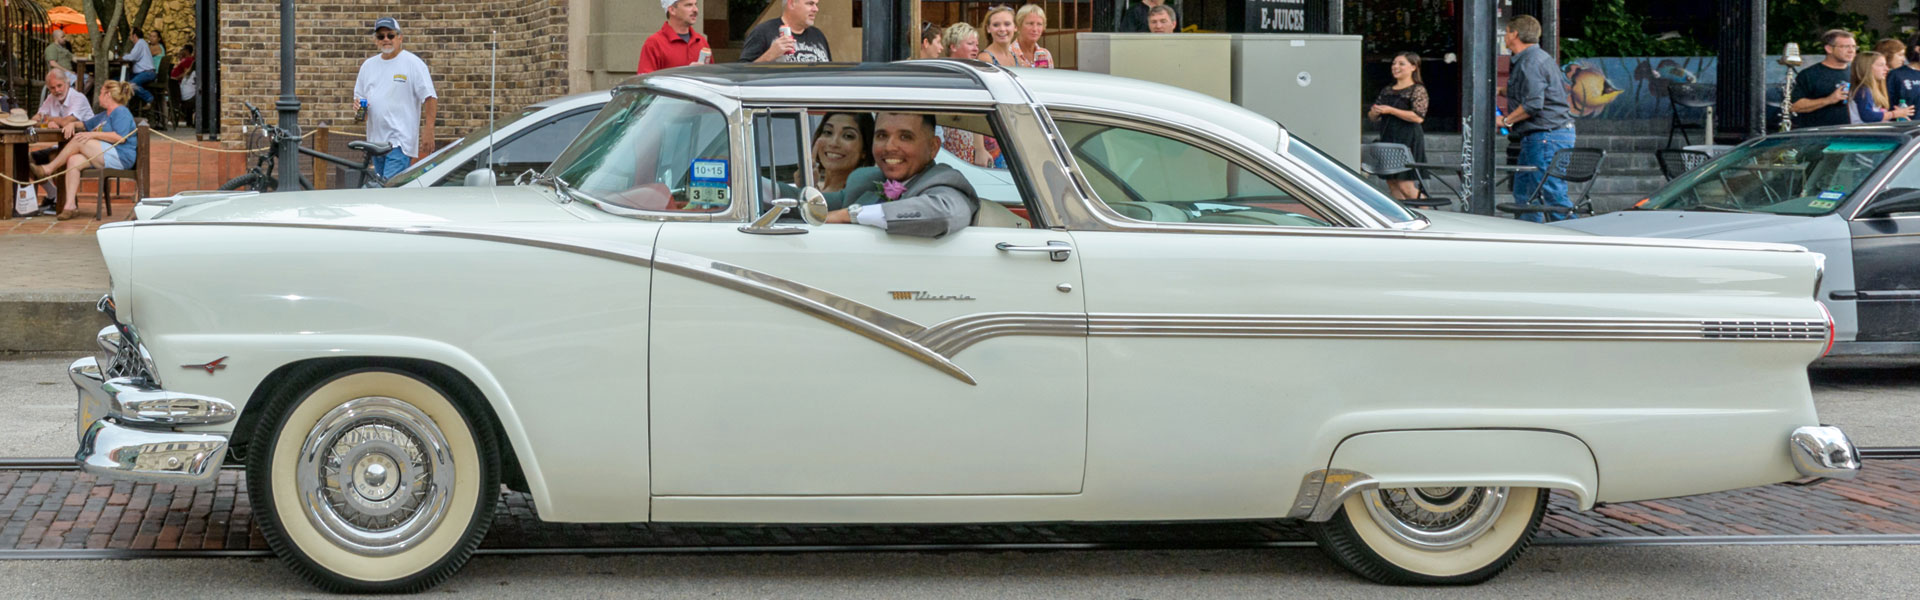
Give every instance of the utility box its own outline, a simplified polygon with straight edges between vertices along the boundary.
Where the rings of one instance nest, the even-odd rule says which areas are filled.
[[[1181,34],[1078,33],[1079,70],[1111,74],[1171,85],[1222,98],[1275,120],[1292,133],[1357,171],[1360,157],[1361,119],[1364,115],[1361,85],[1361,36],[1313,34]]]

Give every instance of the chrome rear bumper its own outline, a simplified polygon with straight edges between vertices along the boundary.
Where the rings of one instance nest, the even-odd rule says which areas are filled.
[[[238,416],[233,404],[220,399],[159,389],[149,377],[139,375],[111,377],[94,356],[76,360],[69,368],[70,378],[78,390],[76,432],[80,446],[75,458],[83,471],[105,479],[201,486],[213,484],[227,454],[229,435],[176,431],[179,426],[223,424]],[[113,326],[101,331],[100,343],[111,359],[125,342]]]
[[[1856,476],[1861,467],[1860,455],[1857,449],[1839,428],[1827,426],[1809,426],[1797,428],[1789,438],[1789,452],[1796,469],[1804,476],[1838,479],[1850,479]]]

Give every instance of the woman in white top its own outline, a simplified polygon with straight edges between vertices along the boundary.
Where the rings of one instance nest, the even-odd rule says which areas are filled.
[[[1046,30],[1047,16],[1042,6],[1035,4],[1027,4],[1019,9],[1015,15],[1018,26],[1018,34],[1014,49],[1015,58],[1020,61],[1020,66],[1040,68],[1054,68],[1050,51],[1040,45],[1040,39]]]

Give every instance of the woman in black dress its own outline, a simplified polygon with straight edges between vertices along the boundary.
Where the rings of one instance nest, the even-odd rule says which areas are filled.
[[[1414,162],[1424,162],[1425,154],[1422,124],[1429,105],[1429,99],[1419,72],[1420,56],[1411,52],[1400,52],[1392,58],[1391,71],[1396,83],[1383,89],[1369,110],[1368,117],[1378,123],[1381,133],[1379,142],[1403,144],[1409,148]],[[1396,199],[1415,199],[1419,194],[1414,171],[1382,177],[1388,182],[1390,195]]]

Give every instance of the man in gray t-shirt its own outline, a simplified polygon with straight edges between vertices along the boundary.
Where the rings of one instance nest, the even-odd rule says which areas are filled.
[[[1507,19],[1504,45],[1513,53],[1506,95],[1511,112],[1504,116],[1500,125],[1510,127],[1513,134],[1521,139],[1520,164],[1535,167],[1538,171],[1514,173],[1512,193],[1517,203],[1527,204],[1538,186],[1546,186],[1541,199],[1543,204],[1566,207],[1565,211],[1548,213],[1544,220],[1558,220],[1572,218],[1571,203],[1567,196],[1565,181],[1543,176],[1556,151],[1572,148],[1575,142],[1574,122],[1570,110],[1568,82],[1551,57],[1538,46],[1541,29],[1539,22],[1532,16],[1520,15]],[[1544,219],[1541,213],[1520,213],[1521,218],[1538,222]]]

